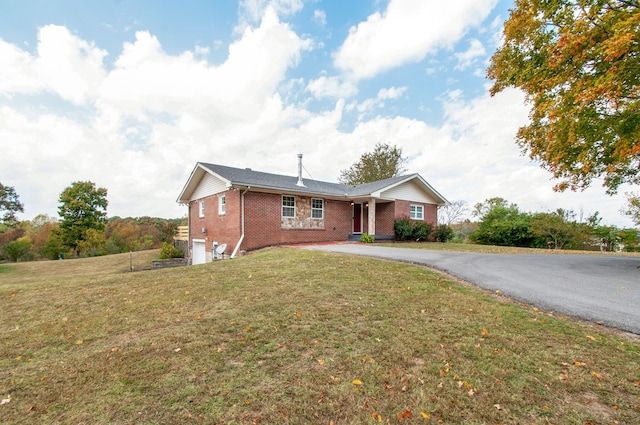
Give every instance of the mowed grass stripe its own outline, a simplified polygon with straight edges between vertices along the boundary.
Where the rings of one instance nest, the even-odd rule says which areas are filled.
[[[192,267],[129,273],[129,254],[89,259],[15,264],[0,277],[1,322],[0,367],[0,397],[11,400],[0,406],[0,423],[281,423],[285,424],[440,423],[622,423],[640,423],[640,345],[615,333],[515,304],[420,267],[379,260],[283,248],[260,251],[241,258]],[[158,252],[134,253],[136,266],[150,262]]]

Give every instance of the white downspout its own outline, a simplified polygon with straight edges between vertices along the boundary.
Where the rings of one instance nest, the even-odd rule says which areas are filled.
[[[238,241],[230,258],[232,259],[236,256],[245,236],[245,206],[244,197],[249,188],[248,186],[241,194],[241,235],[239,241]]]
[[[187,238],[187,257],[191,262],[192,260],[191,256],[192,254],[192,250],[191,243],[192,245],[191,230],[191,224],[190,215],[191,207],[191,203],[190,201],[187,205],[188,209],[187,218],[188,233]]]

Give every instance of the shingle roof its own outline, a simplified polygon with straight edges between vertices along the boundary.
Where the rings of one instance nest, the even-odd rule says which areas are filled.
[[[243,169],[208,163],[199,162],[177,201],[186,202],[190,192],[194,190],[199,178],[194,178],[198,173],[209,172],[228,182],[228,186],[239,186],[270,190],[284,191],[292,193],[301,193],[344,198],[351,198],[366,197],[413,179],[417,179],[423,187],[444,204],[448,202],[418,174],[405,175],[359,185],[348,185],[337,183],[326,182],[303,178],[304,187],[296,185],[299,178],[295,177],[256,171],[247,168]]]
[[[297,185],[298,177],[287,176],[231,167],[214,164],[204,163],[198,163],[202,166],[228,181],[233,185],[248,186],[259,188],[287,190],[297,192],[304,192],[338,196],[348,196],[348,189],[351,187],[342,184],[325,182],[307,179],[303,178],[304,188]]]

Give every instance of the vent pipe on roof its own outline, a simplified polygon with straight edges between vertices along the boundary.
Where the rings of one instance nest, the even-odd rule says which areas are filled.
[[[302,154],[298,154],[298,180],[296,184],[296,185],[301,187],[305,187],[302,177],[302,159],[303,155]]]

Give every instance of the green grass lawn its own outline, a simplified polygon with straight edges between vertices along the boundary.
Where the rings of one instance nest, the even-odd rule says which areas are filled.
[[[602,327],[578,322],[514,303],[420,267],[392,262],[286,248],[259,251],[244,257],[198,266],[130,273],[129,254],[88,259],[13,264],[0,272],[0,400],[0,423],[181,424],[364,424],[368,423],[459,424],[640,424],[640,343]],[[141,268],[159,252],[134,253],[134,267]]]

